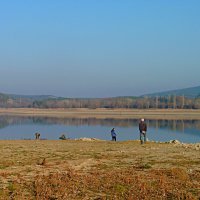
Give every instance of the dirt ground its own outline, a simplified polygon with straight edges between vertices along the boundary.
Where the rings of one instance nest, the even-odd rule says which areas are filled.
[[[142,146],[138,141],[127,141],[119,142],[91,140],[86,141],[78,140],[62,140],[58,141],[44,140],[19,140],[15,141],[0,141],[0,199],[179,199],[200,199],[200,155],[199,144],[189,146],[178,144],[148,142]],[[137,186],[141,184],[140,188],[143,188],[143,193],[133,193],[134,185],[136,180],[138,181]],[[160,192],[160,185],[158,193],[154,194],[157,183],[163,185],[164,189]],[[63,185],[63,183],[72,182],[69,187]],[[118,180],[121,180],[114,189],[113,186]],[[155,180],[147,185],[146,180]],[[166,185],[170,184],[174,188],[167,188]],[[153,196],[149,196],[148,191],[152,191]],[[176,185],[179,192],[173,190]],[[84,193],[81,186],[84,182]],[[187,184],[180,187],[180,183]],[[96,187],[91,188],[93,183]],[[99,192],[95,190],[100,187]],[[109,193],[112,187],[113,192]],[[142,174],[143,178],[137,178],[141,176]],[[114,197],[112,193],[116,193]]]

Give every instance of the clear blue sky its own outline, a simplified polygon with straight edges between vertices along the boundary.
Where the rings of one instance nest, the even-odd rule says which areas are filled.
[[[0,6],[0,92],[19,94],[48,94],[67,97],[96,97],[131,96],[174,89],[196,86],[200,85],[200,0],[171,0],[165,1],[159,0],[64,0],[2,0]]]

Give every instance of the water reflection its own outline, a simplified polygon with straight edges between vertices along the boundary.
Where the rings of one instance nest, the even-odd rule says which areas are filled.
[[[131,127],[138,126],[138,124],[139,120],[133,119],[119,119],[107,118],[103,119],[95,118],[67,118],[45,117],[36,117],[16,116],[0,116],[0,128],[4,128],[7,126],[21,124],[39,124],[43,125],[58,124],[74,126],[84,126],[82,125],[93,126],[97,125],[100,126],[104,126],[115,127],[113,126],[122,127]],[[184,132],[184,130],[190,128],[194,128],[200,130],[200,120],[165,120],[167,119],[161,120],[146,120],[148,127],[153,127],[157,129],[164,128],[166,128],[174,131],[178,130],[179,131]]]
[[[31,138],[35,131],[40,131],[41,130],[46,133],[45,137],[53,139],[58,139],[60,132],[66,129],[77,135],[70,136],[73,137],[95,137],[104,139],[108,139],[110,137],[109,132],[112,127],[117,127],[118,131],[125,134],[121,136],[121,140],[128,139],[137,139],[138,129],[138,124],[139,120],[133,119],[119,119],[107,118],[103,119],[95,118],[67,118],[45,117],[38,117],[16,116],[0,116],[0,139],[4,139],[25,138],[29,137]],[[151,138],[159,140],[164,140],[175,139],[175,137],[181,139],[184,137],[186,137],[185,141],[190,140],[193,142],[200,140],[200,136],[199,132],[200,128],[200,120],[178,120],[180,119],[172,120],[157,120],[147,119],[148,131]],[[24,132],[24,135],[18,135],[16,136],[15,132]],[[25,135],[29,131],[29,136]],[[51,137],[47,134],[52,133]],[[183,136],[187,133],[187,137]],[[56,130],[58,132],[55,134]],[[193,135],[193,138],[190,136]],[[11,129],[9,128],[14,127]],[[99,133],[99,135],[96,134]]]

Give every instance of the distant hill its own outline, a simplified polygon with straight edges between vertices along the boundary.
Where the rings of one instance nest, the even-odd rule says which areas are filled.
[[[61,97],[52,96],[54,95],[24,95],[12,94],[8,94],[6,95],[10,97],[8,98],[17,99],[21,99],[19,98],[24,99],[28,99],[32,101],[37,100],[41,100],[54,99],[58,99]]]
[[[42,101],[55,100],[59,100],[66,99],[62,97],[58,97],[51,95],[26,95],[12,94],[8,94],[0,93],[0,107],[31,107],[33,104],[33,102]]]
[[[0,107],[12,108],[12,107],[16,108],[20,107],[41,108],[93,108],[91,109],[98,108],[156,108],[191,108],[200,109],[200,86],[192,87],[183,89],[166,91],[164,92],[153,93],[140,96],[121,96],[117,97],[97,98],[69,98],[59,97],[51,95],[28,95],[8,94],[0,93]],[[153,98],[156,97],[167,97],[175,95],[176,97],[181,96],[187,97],[185,98]],[[151,97],[149,98],[143,98],[145,97]]]
[[[197,87],[193,87],[181,89],[167,91],[155,93],[150,94],[142,95],[143,97],[146,96],[150,97],[161,96],[168,96],[172,95],[181,96],[185,95],[183,96],[190,98],[195,98],[200,97],[200,86],[195,86]]]
[[[91,109],[102,108],[128,108],[139,109],[162,108],[195,109],[200,109],[200,86],[194,87],[177,90],[174,90],[163,92],[148,94],[140,96],[121,96],[117,97],[97,98],[70,98],[58,97],[51,95],[26,95],[6,94],[0,93],[0,107],[3,108],[87,108]],[[144,98],[148,96],[150,98]],[[158,98],[163,97],[165,98]]]

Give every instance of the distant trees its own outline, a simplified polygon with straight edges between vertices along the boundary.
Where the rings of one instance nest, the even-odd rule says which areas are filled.
[[[37,101],[33,102],[33,107],[38,108],[88,108],[92,109],[99,108],[126,108],[135,109],[133,108],[142,109],[162,109],[166,108],[175,109],[200,109],[200,98],[196,99],[187,98],[183,96],[177,96],[173,95],[175,96],[161,97],[138,97],[140,98],[132,97],[121,97],[113,98],[91,99],[73,99],[53,100],[49,100]]]
[[[0,107],[5,107],[8,101],[9,97],[8,96],[4,94],[0,94]]]
[[[169,96],[143,97],[127,97],[105,98],[97,98],[89,99],[85,98],[81,99],[75,98],[50,99],[37,100],[33,100],[22,98],[11,98],[8,96],[0,93],[0,107],[7,108],[13,107],[16,108],[21,107],[44,108],[87,108],[91,109],[102,108],[112,108],[147,109],[169,109],[167,108],[174,109],[200,109],[200,98],[188,98],[184,96],[177,96],[173,95]]]

